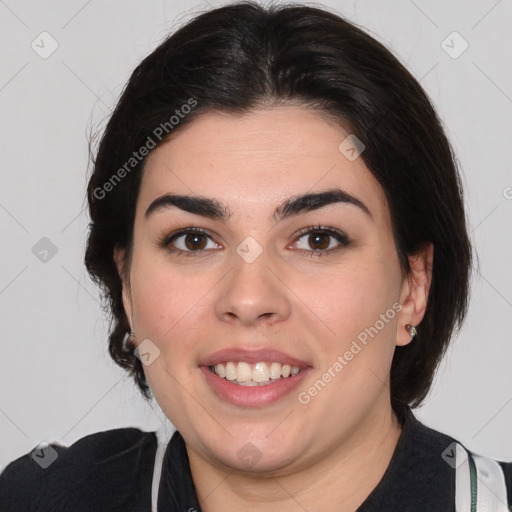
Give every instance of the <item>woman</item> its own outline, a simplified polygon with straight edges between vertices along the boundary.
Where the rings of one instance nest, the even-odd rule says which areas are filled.
[[[292,511],[483,510],[485,502],[501,512],[512,502],[512,465],[471,454],[451,437],[422,425],[411,411],[427,396],[437,367],[466,312],[471,255],[459,176],[449,144],[425,92],[389,51],[352,24],[322,9],[299,6],[264,8],[249,2],[216,9],[197,17],[170,37],[140,64],[130,78],[100,142],[88,190],[91,223],[85,262],[90,274],[107,294],[114,321],[108,344],[113,360],[131,373],[144,395],[153,397],[177,429],[168,445],[158,446],[155,433],[123,428],[85,437],[66,449],[54,444],[12,462],[0,477],[2,510],[219,510]]]

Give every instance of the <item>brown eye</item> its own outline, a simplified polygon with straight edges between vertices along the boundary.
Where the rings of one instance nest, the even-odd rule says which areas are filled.
[[[162,241],[161,246],[166,248],[171,252],[176,253],[179,255],[198,255],[209,252],[212,249],[222,248],[213,241],[210,235],[204,230],[197,228],[189,228],[187,229],[183,229],[167,237]]]
[[[308,242],[311,249],[316,250],[324,250],[328,248],[330,244],[330,235],[322,233],[316,233],[308,235]]]
[[[205,235],[201,234],[193,233],[185,235],[184,242],[187,249],[192,250],[204,249],[206,245],[206,239]]]
[[[333,228],[329,228],[320,226],[316,226],[302,230],[294,245],[293,243],[294,248],[306,253],[311,256],[329,254],[350,245],[350,240],[345,234]]]

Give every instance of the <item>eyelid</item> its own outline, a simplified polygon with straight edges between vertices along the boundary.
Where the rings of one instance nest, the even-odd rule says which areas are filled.
[[[318,225],[313,225],[302,229],[298,231],[297,239],[307,234],[318,232],[329,234],[342,239],[348,243],[350,240],[348,236],[343,232],[339,229],[327,226],[316,224]]]
[[[194,233],[203,234],[211,239],[214,235],[208,230],[204,228],[192,226],[189,226],[184,228],[180,228],[172,232],[171,234],[165,235],[162,238],[162,243],[169,243],[174,239],[184,234]]]
[[[338,241],[339,245],[337,247],[325,250],[318,250],[294,249],[303,253],[308,253],[309,256],[318,256],[326,254],[330,254],[344,247],[349,246],[352,242],[350,238],[343,232],[333,227],[318,225],[314,225],[302,229],[295,235],[294,240],[288,247],[297,243],[303,237],[315,233],[322,233],[334,238]],[[173,241],[181,236],[192,233],[196,233],[205,236],[218,246],[223,246],[214,240],[216,237],[208,229],[192,226],[181,228],[168,235],[163,236],[158,243],[158,247],[167,248],[170,252],[189,256],[204,255],[213,249],[200,249],[196,251],[179,249],[175,247],[171,249],[169,247]]]
[[[299,230],[292,245],[296,244],[302,237],[315,233],[322,233],[332,237],[338,241],[339,245],[333,248],[324,250],[315,250],[295,249],[301,252],[306,253],[310,256],[319,256],[333,253],[343,248],[351,245],[352,241],[345,233],[338,229],[332,227],[319,225],[315,225]]]
[[[195,256],[208,251],[206,250],[188,251],[173,247],[171,250],[169,247],[174,240],[182,236],[192,233],[203,235],[210,239],[214,243],[218,246],[221,245],[213,239],[215,238],[210,231],[204,228],[190,226],[188,227],[179,229],[173,232],[169,235],[163,236],[158,242],[158,246],[163,248],[167,248],[171,252],[175,253]],[[207,250],[209,251],[212,249]]]

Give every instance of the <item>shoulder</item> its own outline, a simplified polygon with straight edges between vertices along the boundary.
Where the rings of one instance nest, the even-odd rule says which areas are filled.
[[[499,496],[502,502],[510,506],[512,499],[512,463],[498,461],[471,451],[459,441],[446,433],[433,429],[418,419],[410,408],[406,407],[402,434],[389,467],[382,481],[368,500],[369,507],[361,510],[396,510],[395,499],[398,493],[401,498],[402,510],[444,510],[453,509],[454,500],[471,499],[471,485],[474,481],[478,488],[479,503],[489,500],[493,503]],[[471,453],[471,461],[467,457]],[[437,489],[434,494],[431,489]]]
[[[421,425],[420,430],[427,434],[439,447],[444,449],[438,452],[445,463],[452,467],[454,471],[455,484],[454,488],[457,492],[457,499],[470,500],[471,481],[474,477],[477,500],[477,509],[485,509],[486,503],[493,510],[502,510],[501,506],[506,505],[506,510],[512,510],[512,461],[504,461],[486,455],[470,449],[463,443],[443,433]]]
[[[478,506],[484,507],[484,503],[493,503],[497,511],[502,503],[512,510],[512,461],[504,461],[487,456],[469,449],[461,442],[452,437],[421,424],[417,432],[421,432],[422,437],[429,438],[432,444],[443,450],[438,452],[443,460],[455,470],[454,476],[457,480],[457,483],[464,482],[464,489],[467,483],[461,476],[466,471],[471,474],[470,465],[474,468],[476,482]],[[469,454],[471,458],[471,463],[467,462],[463,465]],[[462,494],[467,492],[463,489]]]
[[[136,428],[121,428],[96,433],[83,437],[68,447],[54,443],[35,449],[10,463],[0,475],[0,507],[3,512],[54,511],[117,510],[130,511],[149,509],[151,501],[151,481],[157,440],[155,432],[145,432]]]

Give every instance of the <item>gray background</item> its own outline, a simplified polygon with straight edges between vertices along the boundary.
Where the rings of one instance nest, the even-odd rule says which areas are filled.
[[[42,441],[57,441],[67,445],[90,433],[129,425],[155,431],[163,421],[158,406],[146,406],[132,382],[110,360],[106,352],[107,319],[100,306],[98,292],[88,278],[83,263],[87,217],[84,200],[88,165],[87,131],[102,127],[133,67],[167,35],[198,11],[221,5],[204,1],[193,6],[183,1],[28,1],[0,0],[0,33],[2,57],[0,69],[0,125],[2,185],[0,189],[1,256],[0,279],[1,348],[0,367],[0,466],[29,451]],[[426,0],[354,0],[323,2],[362,26],[396,53],[426,89],[444,121],[462,167],[471,233],[481,264],[475,274],[471,307],[465,326],[448,351],[427,402],[415,414],[428,425],[451,435],[476,452],[512,461],[512,347],[510,329],[512,306],[512,275],[510,271],[512,200],[512,145],[510,121],[512,114],[512,43],[511,38],[512,0]],[[48,32],[59,47],[44,59],[40,53],[51,50],[52,40],[41,32]],[[49,246],[48,238],[58,251],[41,252]]]

